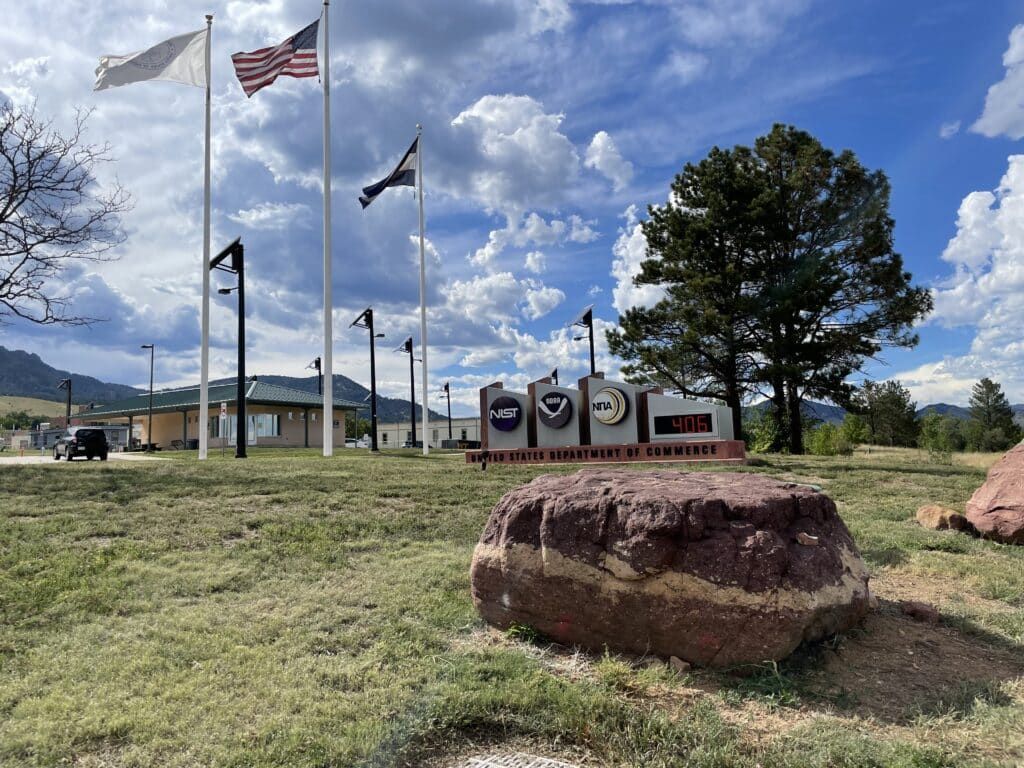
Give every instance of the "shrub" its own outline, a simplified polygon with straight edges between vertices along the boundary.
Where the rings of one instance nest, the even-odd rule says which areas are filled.
[[[841,429],[832,424],[825,423],[818,426],[809,432],[805,444],[809,453],[816,455],[830,456],[841,455],[850,455],[853,451],[853,446],[843,433]]]

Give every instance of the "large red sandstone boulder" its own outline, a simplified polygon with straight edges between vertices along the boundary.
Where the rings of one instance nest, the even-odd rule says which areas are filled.
[[[868,572],[830,498],[810,488],[750,474],[646,472],[588,468],[570,476],[543,476],[506,494],[493,509],[472,560],[471,575],[473,600],[484,619],[501,628],[523,623],[565,644],[678,657],[696,664],[718,667],[785,658],[803,641],[822,638],[855,626],[869,608]]]
[[[985,482],[974,494],[966,506],[966,517],[983,537],[1010,544],[1024,544],[1024,442],[1009,451],[992,467]]]

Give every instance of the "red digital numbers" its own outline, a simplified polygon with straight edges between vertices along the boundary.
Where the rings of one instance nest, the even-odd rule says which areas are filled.
[[[695,414],[654,416],[654,434],[662,435],[711,434],[713,430],[712,414],[708,413],[693,413]]]
[[[706,433],[711,431],[710,414],[694,414],[690,415],[672,417],[672,423],[675,432],[682,434],[691,433]]]

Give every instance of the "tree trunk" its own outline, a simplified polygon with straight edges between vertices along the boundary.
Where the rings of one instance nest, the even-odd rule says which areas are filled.
[[[789,419],[789,442],[790,452],[794,455],[802,455],[804,451],[803,444],[801,404],[799,399],[797,386],[790,381],[787,385],[787,407]]]
[[[773,376],[772,382],[773,388],[773,395],[771,399],[773,407],[773,416],[778,434],[775,443],[772,447],[772,451],[780,451],[789,445],[788,433],[789,429],[785,387],[782,378]]]
[[[743,440],[741,400],[740,395],[734,390],[728,390],[726,394],[725,403],[732,411],[733,439],[739,440]]]

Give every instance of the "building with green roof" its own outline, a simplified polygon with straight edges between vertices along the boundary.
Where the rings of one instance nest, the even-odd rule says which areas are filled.
[[[148,432],[149,393],[82,410],[72,418],[72,424],[129,424],[129,432],[142,444],[152,442],[161,448],[196,448],[202,426],[208,429],[210,447],[234,446],[238,431],[236,422],[237,385],[232,383],[209,386],[209,413],[202,417],[199,410],[200,388],[196,386],[154,392],[152,398],[152,436]],[[246,420],[248,424],[248,445],[294,447],[322,446],[323,401],[320,395],[260,381],[254,377],[246,383]],[[335,398],[333,416],[335,445],[345,445],[345,413],[366,407],[362,404]]]

